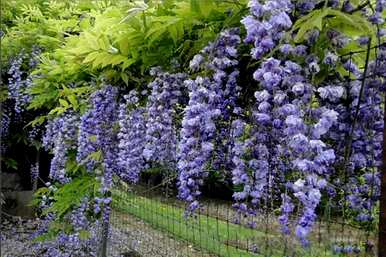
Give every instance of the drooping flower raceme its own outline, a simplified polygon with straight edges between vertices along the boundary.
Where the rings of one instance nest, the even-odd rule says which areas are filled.
[[[37,163],[32,164],[30,168],[31,183],[34,184],[37,180],[39,176],[39,162],[35,162]]]
[[[201,194],[200,187],[203,183],[203,179],[208,175],[207,168],[211,157],[215,148],[215,141],[218,130],[217,125],[219,120],[224,112],[223,108],[226,106],[224,95],[229,93],[230,87],[234,87],[235,79],[238,76],[235,67],[238,63],[236,59],[237,55],[237,47],[240,42],[237,29],[230,29],[221,33],[216,42],[210,44],[194,57],[190,64],[191,69],[195,71],[202,69],[210,70],[214,74],[209,77],[198,76],[195,80],[188,80],[185,82],[189,92],[189,102],[185,109],[180,136],[178,159],[178,164],[179,176],[178,181],[179,197],[189,202],[188,212],[192,212],[200,206],[196,198]],[[232,85],[226,83],[230,80]]]
[[[153,162],[173,168],[176,160],[176,155],[177,133],[174,120],[176,115],[176,109],[178,104],[183,104],[183,98],[184,80],[186,79],[186,75],[182,73],[171,74],[163,71],[159,68],[153,68],[150,75],[155,76],[155,80],[151,82],[148,86],[151,92],[147,100],[146,143],[143,154],[147,161]]]
[[[283,232],[289,233],[289,215],[294,210],[293,197],[297,198],[303,206],[302,214],[296,227],[296,234],[303,244],[308,244],[307,237],[314,223],[316,216],[315,210],[321,199],[321,191],[325,186],[325,179],[335,156],[333,149],[323,142],[325,136],[337,121],[338,113],[328,108],[312,106],[312,102],[315,98],[316,91],[311,83],[313,76],[320,71],[320,63],[317,57],[311,54],[309,48],[305,45],[292,45],[286,42],[285,33],[292,26],[291,15],[295,10],[302,14],[309,12],[315,7],[315,3],[303,1],[293,5],[291,1],[249,1],[250,15],[243,19],[243,23],[247,31],[246,43],[255,43],[251,54],[253,58],[259,59],[274,48],[280,50],[275,55],[262,61],[260,66],[253,74],[254,79],[260,83],[260,89],[255,93],[256,103],[252,113],[252,126],[249,130],[248,141],[253,142],[248,150],[251,154],[242,158],[243,164],[253,170],[249,178],[250,184],[244,186],[244,191],[234,195],[236,201],[251,199],[250,209],[254,210],[268,207],[270,199],[281,195],[282,201],[282,214],[279,218]],[[317,42],[319,35],[319,31],[313,31],[309,34],[308,42]],[[326,88],[320,90],[320,94],[326,95],[331,94],[333,89],[341,93],[339,88]],[[333,63],[337,60],[331,55],[326,62]],[[247,208],[246,213],[255,213]],[[238,204],[238,208],[246,206]]]
[[[65,168],[66,164],[68,151],[77,147],[77,142],[74,136],[78,135],[77,134],[79,122],[79,118],[78,114],[72,112],[68,112],[54,119],[49,121],[46,126],[46,130],[43,139],[43,145],[47,150],[51,150],[53,154],[53,158],[50,165],[50,178],[63,184],[69,182],[69,178],[66,176],[66,172]]]
[[[5,110],[4,106],[2,106],[1,118],[0,131],[0,153],[2,153],[3,154],[6,150],[7,146],[6,148],[5,140],[7,137],[9,133],[9,129],[11,122],[11,118],[9,113]]]
[[[247,125],[243,120],[237,119],[232,122],[232,131],[231,129],[232,136],[235,140],[233,145],[231,154],[232,156],[233,169],[232,170],[232,182],[234,186],[242,187],[242,191],[238,191],[233,193],[233,198],[235,202],[232,206],[237,209],[237,210],[240,215],[255,215],[255,210],[249,206],[247,200],[254,196],[253,204],[256,204],[256,194],[252,193],[252,190],[254,179],[249,175],[251,171],[251,167],[249,164],[253,165],[257,164],[256,160],[247,161],[249,153],[251,148],[254,143],[249,136],[247,132]],[[238,216],[235,222],[239,222],[238,220]],[[249,225],[254,226],[254,223]]]
[[[105,191],[111,186],[113,172],[117,169],[116,165],[117,150],[116,146],[117,142],[113,124],[117,121],[117,106],[116,101],[118,90],[110,85],[106,85],[101,89],[93,93],[90,100],[91,104],[91,108],[86,113],[82,115],[79,129],[78,144],[77,161],[85,165],[91,173],[99,164],[103,166],[103,174],[102,190]]]
[[[8,83],[8,93],[10,98],[14,100],[15,104],[15,109],[16,113],[20,113],[22,110],[22,106],[29,101],[29,95],[25,94],[24,90],[26,86],[25,75],[22,69],[22,65],[25,58],[26,58],[25,54],[22,52],[17,56],[16,56],[12,62],[9,70],[8,71],[9,76]]]
[[[27,54],[23,51],[21,52],[11,61],[10,68],[8,71],[9,76],[8,83],[8,92],[9,98],[14,101],[14,109],[17,114],[23,112],[27,105],[30,101],[31,97],[27,91],[33,84],[33,77],[30,72],[38,63],[38,57],[41,52],[41,48],[34,46],[31,54]],[[31,58],[27,66],[28,70],[22,65],[27,58]]]
[[[189,103],[185,110],[185,114],[182,123],[181,136],[181,140],[179,144],[179,155],[178,168],[180,172],[178,181],[179,193],[179,197],[184,200],[190,202],[189,210],[194,211],[198,206],[197,198],[201,193],[199,189],[203,184],[203,178],[207,176],[206,165],[211,156],[214,146],[212,141],[216,132],[215,121],[221,114],[220,110],[214,108],[209,104],[210,100],[210,92],[207,87],[211,85],[210,79],[199,77],[194,81],[187,81],[187,87],[191,90]]]
[[[250,14],[241,20],[241,22],[245,27],[247,31],[247,35],[244,42],[253,44],[254,46],[251,51],[251,56],[256,59],[260,59],[265,54],[275,48],[284,35],[283,31],[284,31],[292,27],[292,22],[288,14],[293,9],[293,5],[290,0],[272,1],[267,1],[263,4],[257,0],[249,1]]]
[[[102,175],[96,177],[101,180],[101,186],[100,190],[102,194],[101,198],[94,198],[96,206],[93,212],[101,211],[103,224],[108,225],[111,211],[110,202],[111,204],[111,198],[108,194],[111,188],[113,175],[119,173],[120,167],[117,161],[118,157],[118,137],[115,131],[115,125],[119,116],[117,103],[118,89],[110,85],[104,85],[102,88],[96,91],[91,95],[90,100],[91,107],[81,118],[81,123],[79,127],[77,161],[84,164],[89,172],[94,172],[98,169],[102,171]],[[108,229],[102,233],[110,233]]]
[[[119,168],[118,175],[124,180],[135,184],[138,181],[140,172],[144,169],[145,161],[143,154],[145,143],[146,129],[145,108],[137,105],[139,100],[137,92],[133,90],[129,94],[125,96],[125,102],[120,104],[119,111],[119,127],[120,127],[118,135],[119,144],[118,157]]]

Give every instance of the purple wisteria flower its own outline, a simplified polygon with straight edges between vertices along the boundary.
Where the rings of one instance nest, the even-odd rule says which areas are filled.
[[[134,90],[124,97],[126,102],[120,104],[119,111],[119,126],[120,128],[118,134],[119,145],[118,156],[119,169],[118,174],[123,180],[135,183],[138,181],[140,172],[144,169],[145,161],[143,157],[143,153],[145,146],[146,127],[145,112],[145,108],[138,106],[138,102],[139,100],[137,92]]]
[[[78,144],[77,161],[86,165],[87,169],[91,172],[96,168],[98,164],[102,166],[103,170],[102,185],[102,192],[107,191],[111,186],[113,173],[118,169],[116,161],[117,153],[117,140],[113,125],[117,120],[118,116],[117,109],[117,88],[115,88],[110,85],[106,85],[101,89],[93,93],[91,97],[91,108],[86,113],[82,115],[79,129]]]
[[[308,244],[307,238],[316,219],[316,208],[319,204],[322,196],[322,191],[327,185],[327,181],[336,157],[334,149],[324,141],[337,124],[340,113],[331,108],[313,104],[318,97],[329,103],[337,103],[346,96],[346,90],[342,87],[331,85],[315,88],[312,84],[313,77],[321,71],[321,63],[317,57],[311,53],[312,48],[305,44],[291,45],[285,39],[286,31],[292,27],[291,17],[298,11],[301,16],[316,8],[317,1],[299,1],[294,4],[289,1],[249,1],[250,15],[241,20],[247,31],[245,42],[254,44],[251,54],[252,58],[262,59],[257,70],[253,73],[253,78],[259,82],[259,90],[255,92],[256,103],[251,116],[253,123],[241,142],[237,144],[234,175],[233,181],[243,185],[243,190],[234,194],[237,208],[246,210],[246,214],[265,207],[269,204],[270,198],[276,199],[273,191],[281,192],[282,206],[279,221],[285,234],[290,234],[289,216],[294,209],[293,197],[297,199],[303,207],[302,214],[295,227],[295,233],[304,245]],[[332,31],[328,33],[332,44],[342,47],[346,42],[344,37]],[[332,66],[337,65],[338,57],[331,51],[326,54],[323,63]],[[308,44],[316,42],[320,34],[318,30],[308,32],[307,39]],[[265,54],[271,51],[276,46],[279,54],[272,53],[264,59]],[[346,65],[346,68],[357,71],[352,65]],[[277,184],[286,185],[284,189]]]
[[[31,100],[31,95],[27,92],[33,85],[33,79],[37,75],[31,75],[29,69],[30,70],[34,69],[39,62],[38,57],[41,53],[41,49],[37,46],[33,46],[32,52],[29,54],[25,53],[25,51],[22,51],[11,61],[9,70],[8,71],[9,78],[8,79],[8,97],[14,101],[14,109],[17,114],[22,113]],[[29,58],[30,60],[27,66],[29,70],[25,68],[23,64]]]
[[[183,90],[184,92],[184,80],[186,79],[186,75],[182,73],[171,74],[163,71],[159,68],[153,68],[150,75],[155,76],[155,80],[148,85],[151,93],[147,100],[147,104],[146,108],[147,112],[145,146],[143,151],[143,155],[147,161],[154,162],[171,168],[175,166],[176,157],[177,133],[175,126],[174,118],[176,115],[176,109],[178,105],[184,103]]]
[[[205,61],[201,61],[201,57],[195,57],[191,63],[192,70],[205,69],[213,71],[213,76],[209,77],[198,76],[195,80],[186,80],[185,84],[189,92],[189,101],[184,111],[184,115],[180,135],[180,141],[178,147],[178,161],[177,168],[179,171],[178,186],[180,198],[190,203],[187,212],[191,213],[200,206],[197,200],[201,193],[200,188],[203,184],[203,180],[208,174],[206,167],[216,148],[216,139],[221,136],[221,128],[218,134],[218,123],[222,115],[229,115],[229,109],[234,109],[234,92],[238,90],[236,80],[238,73],[235,67],[238,63],[237,58],[237,47],[241,41],[238,33],[238,29],[230,29],[222,32],[217,40],[203,49],[200,54]]]
[[[39,162],[35,162],[37,163],[32,164],[30,170],[31,182],[32,184],[36,183],[37,180],[39,176]]]
[[[66,164],[68,151],[72,149],[76,149],[77,145],[76,137],[80,120],[78,114],[72,112],[68,112],[54,119],[49,121],[46,126],[46,130],[43,139],[43,146],[48,150],[52,150],[53,156],[50,166],[50,178],[63,184],[69,182],[68,176],[66,176],[66,172],[65,168]]]
[[[243,18],[241,22],[245,27],[247,31],[247,35],[244,42],[249,43],[253,43],[254,47],[251,51],[251,56],[256,59],[260,58],[265,54],[274,48],[283,36],[282,32],[288,29],[293,25],[288,13],[294,7],[290,0],[274,1],[267,1],[263,4],[256,0],[251,0],[248,5],[250,9],[251,14]]]

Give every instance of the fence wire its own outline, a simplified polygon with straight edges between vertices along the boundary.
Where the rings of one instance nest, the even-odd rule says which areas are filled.
[[[230,257],[265,256],[269,257],[292,256],[313,257],[340,256],[333,251],[337,247],[343,247],[349,256],[377,256],[378,225],[376,220],[365,226],[360,226],[348,218],[349,206],[344,202],[337,203],[330,199],[317,210],[319,217],[310,236],[310,247],[305,248],[298,241],[293,234],[285,235],[280,231],[280,226],[277,220],[279,214],[279,206],[274,202],[275,196],[274,190],[269,189],[271,193],[271,199],[267,199],[259,212],[254,216],[241,216],[232,206],[232,202],[228,201],[209,199],[201,199],[202,207],[194,217],[184,217],[185,204],[177,200],[175,193],[170,186],[176,175],[168,177],[165,182],[155,187],[149,186],[127,186],[117,185],[112,192],[113,198],[109,236],[103,240],[107,241],[107,256],[176,257],[207,257],[211,256]],[[342,62],[355,62],[358,58],[364,60],[364,66],[360,68],[362,75],[355,78],[350,70],[346,76],[337,75],[335,84],[344,86],[348,93],[354,84],[360,84],[360,93],[359,100],[354,110],[354,116],[350,131],[345,141],[344,160],[340,175],[346,185],[352,174],[348,172],[349,158],[352,152],[352,135],[358,122],[361,108],[369,108],[361,102],[367,83],[380,78],[384,84],[384,75],[374,72],[377,62],[370,67],[369,59],[374,59],[380,49],[385,50],[386,44],[379,44],[372,46],[370,41],[366,50],[346,53],[340,56]],[[291,219],[291,228],[295,227],[302,213],[298,205]],[[337,188],[343,195],[342,199],[346,199],[349,193],[345,187]],[[117,243],[126,247],[117,252]],[[374,197],[374,193],[371,189],[369,198]],[[371,213],[375,218],[379,213]]]
[[[240,216],[232,207],[230,202],[206,199],[202,200],[202,207],[195,217],[184,217],[184,211],[185,205],[169,195],[158,190],[146,191],[146,187],[136,186],[129,190],[117,187],[113,192],[113,206],[110,221],[110,229],[109,246],[113,246],[112,242],[120,242],[127,246],[127,250],[117,254],[112,247],[108,247],[108,256],[163,256],[167,257],[192,256],[196,257],[217,256],[225,257],[246,256],[333,256],[333,245],[346,244],[359,247],[369,240],[375,244],[376,232],[371,233],[348,223],[343,219],[333,219],[328,216],[331,210],[326,210],[326,216],[319,219],[311,236],[311,247],[303,248],[294,236],[286,236],[281,233],[275,213],[266,214],[262,212],[252,217]],[[358,253],[354,256],[375,256],[375,248],[370,251]],[[254,229],[248,226],[252,221],[257,225]],[[296,224],[296,217],[293,217],[293,224]]]

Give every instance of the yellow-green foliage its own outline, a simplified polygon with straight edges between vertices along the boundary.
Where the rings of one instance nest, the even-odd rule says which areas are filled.
[[[50,115],[57,115],[69,108],[76,109],[83,106],[90,90],[89,81],[103,81],[116,84],[125,84],[130,87],[140,87],[146,85],[146,71],[152,67],[170,65],[172,59],[186,67],[191,57],[210,41],[214,39],[224,27],[238,26],[241,18],[247,9],[245,5],[237,1],[170,0],[168,1],[150,1],[146,4],[142,1],[129,1],[113,5],[107,4],[103,8],[94,6],[86,13],[77,12],[79,16],[73,16],[68,22],[76,20],[75,26],[71,27],[72,33],[63,32],[61,42],[54,51],[48,51],[41,55],[41,63],[34,73],[40,76],[34,80],[35,85],[30,92],[34,97],[30,105],[31,109],[47,108],[51,110]],[[69,83],[77,83],[75,88],[68,87]],[[59,26],[55,31],[64,31]]]

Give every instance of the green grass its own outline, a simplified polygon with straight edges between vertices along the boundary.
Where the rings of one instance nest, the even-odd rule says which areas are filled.
[[[206,215],[199,214],[194,218],[184,218],[184,209],[168,204],[162,203],[161,201],[140,196],[130,193],[114,190],[113,193],[113,209],[137,217],[156,229],[166,233],[175,238],[185,240],[189,242],[199,249],[215,254],[220,257],[241,257],[264,256],[279,257],[283,256],[283,244],[269,249],[269,254],[259,255],[246,251],[247,247],[253,242],[261,242],[262,246],[265,241],[280,237],[280,235],[269,234],[242,226],[231,223]],[[323,249],[314,248],[310,249],[296,249],[296,256],[308,257],[315,256],[334,256],[331,252],[327,252]]]

